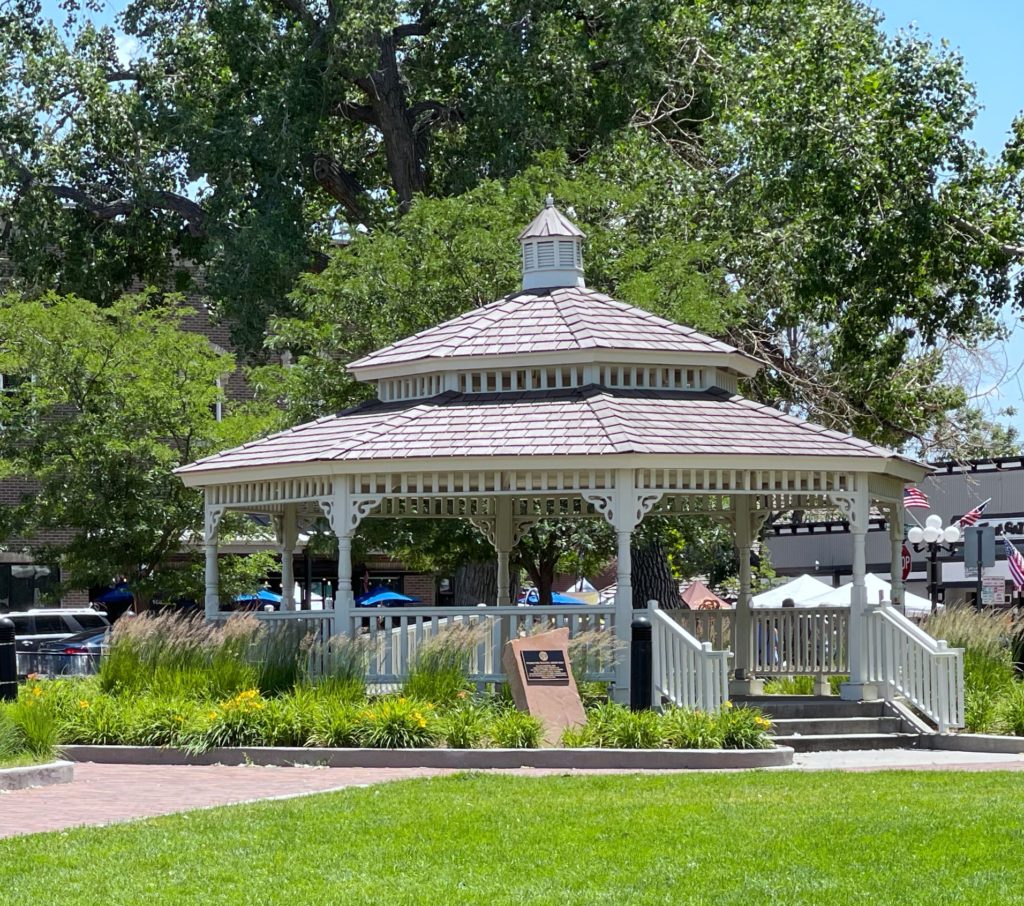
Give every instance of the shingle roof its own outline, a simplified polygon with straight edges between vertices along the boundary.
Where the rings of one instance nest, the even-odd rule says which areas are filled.
[[[579,228],[565,217],[553,204],[553,201],[549,195],[545,207],[535,218],[519,235],[518,239],[557,237],[584,237],[585,235]]]
[[[631,390],[611,391],[594,385],[570,390],[478,395],[447,393],[429,400],[392,403],[373,402],[204,459],[178,470],[187,473],[244,467],[338,461],[365,461],[465,457],[606,455],[611,454],[728,455],[891,458],[896,454],[861,440],[818,426],[745,399],[714,391],[701,393]]]
[[[734,347],[641,309],[616,301],[608,296],[584,287],[565,287],[540,290],[523,290],[376,351],[350,364],[352,370],[435,358],[439,359],[592,349],[634,350],[648,352],[683,352],[740,355]]]

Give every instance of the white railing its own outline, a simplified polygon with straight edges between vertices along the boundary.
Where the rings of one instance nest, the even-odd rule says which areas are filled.
[[[848,652],[850,609],[846,607],[832,608],[754,608],[751,612],[751,626],[753,650],[752,672],[758,676],[843,675],[849,672]]]
[[[482,640],[475,648],[470,659],[469,677],[475,683],[502,682],[506,677],[500,660],[505,643],[513,638],[545,630],[566,627],[572,639],[586,632],[614,633],[614,606],[570,606],[445,607],[359,608],[351,612],[349,630],[352,635],[361,634],[370,638],[371,660],[367,677],[367,683],[388,684],[400,682],[405,678],[420,646],[448,627],[459,626],[481,627]],[[587,679],[609,681],[614,679],[613,644],[607,646],[595,645],[588,653],[584,674]]]
[[[730,650],[714,650],[710,642],[702,642],[688,632],[675,620],[651,602],[648,610],[652,626],[653,664],[652,674],[655,705],[665,699],[679,707],[698,709],[711,712],[719,710],[728,698],[728,681]]]
[[[699,641],[708,642],[716,649],[736,650],[733,638],[735,610],[692,610],[676,608],[669,611],[663,611],[664,615],[674,620]]]
[[[898,695],[904,698],[934,723],[942,734],[964,726],[963,649],[950,649],[945,641],[934,639],[906,617],[887,604],[866,613],[867,629],[868,682],[879,684],[883,697],[888,701]]]

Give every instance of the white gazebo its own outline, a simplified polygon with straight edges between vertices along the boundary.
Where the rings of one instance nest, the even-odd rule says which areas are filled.
[[[868,617],[877,610],[865,593],[865,541],[870,507],[875,506],[888,518],[894,575],[900,575],[904,486],[924,478],[929,468],[872,444],[787,415],[738,395],[738,382],[757,373],[761,363],[726,343],[615,300],[583,285],[582,233],[548,199],[545,208],[521,234],[523,286],[502,299],[374,352],[348,366],[355,378],[374,385],[377,399],[179,468],[182,481],[205,491],[206,615],[218,619],[218,523],[226,509],[271,514],[277,526],[286,590],[293,587],[290,556],[299,526],[325,516],[338,539],[338,589],[333,609],[324,611],[333,632],[356,633],[374,624],[365,610],[354,613],[350,553],[353,534],[365,518],[457,518],[471,521],[492,542],[498,563],[498,599],[485,615],[506,620],[505,633],[524,618],[509,599],[509,557],[523,533],[541,518],[605,518],[618,538],[617,591],[613,608],[552,608],[571,627],[599,624],[626,641],[634,614],[630,569],[631,534],[646,516],[707,515],[731,525],[738,547],[741,588],[732,636],[730,678],[734,691],[752,688],[755,632],[750,609],[750,549],[769,512],[834,506],[850,524],[854,581],[849,626],[849,697],[873,697],[887,678],[878,674]],[[710,650],[654,609],[656,691],[675,700],[725,696],[723,675],[729,653]],[[455,615],[433,609],[428,613],[389,610],[380,619],[417,621],[418,628]],[[614,692],[621,701],[629,698],[630,670],[627,646],[614,668]],[[903,588],[896,583],[891,597],[898,602]]]

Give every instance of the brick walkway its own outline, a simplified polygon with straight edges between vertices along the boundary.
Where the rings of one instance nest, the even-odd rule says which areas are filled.
[[[447,772],[434,769],[387,769],[221,766],[137,766],[76,763],[73,783],[0,793],[0,837],[64,829],[85,824],[99,825],[201,808],[264,799],[288,797],[400,779],[434,776]]]

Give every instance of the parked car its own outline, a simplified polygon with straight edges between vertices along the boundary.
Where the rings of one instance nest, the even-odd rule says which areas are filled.
[[[31,653],[24,652],[19,654],[19,673],[33,673],[53,676],[90,675],[97,672],[103,647],[109,636],[109,627],[98,629],[89,629],[62,639],[41,642],[35,652]]]
[[[108,634],[109,628],[105,627],[99,630],[91,629],[66,637],[60,640],[51,640],[40,643],[37,650],[40,654],[99,657]]]
[[[36,651],[43,642],[58,641],[87,630],[102,631],[109,627],[110,623],[104,614],[88,608],[73,609],[69,608],[48,608],[6,613],[0,615],[14,623],[16,648],[17,652],[31,653]]]

